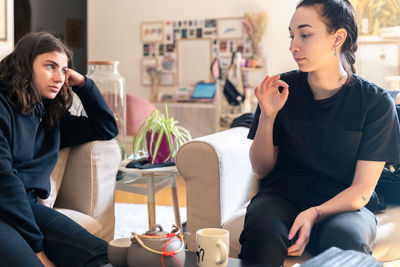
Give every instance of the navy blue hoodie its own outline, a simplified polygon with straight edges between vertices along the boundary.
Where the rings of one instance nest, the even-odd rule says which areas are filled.
[[[28,243],[35,252],[41,251],[43,236],[37,225],[27,197],[27,192],[33,193],[43,199],[48,198],[50,191],[50,175],[56,163],[59,149],[64,147],[71,146],[94,140],[106,140],[114,138],[118,133],[117,125],[113,115],[93,81],[86,77],[85,84],[80,88],[75,86],[73,90],[81,100],[88,117],[71,115],[69,111],[56,128],[49,129],[41,122],[45,109],[38,105],[32,114],[22,114],[14,109],[7,100],[4,93],[7,88],[4,82],[0,83],[0,217],[15,228]]]

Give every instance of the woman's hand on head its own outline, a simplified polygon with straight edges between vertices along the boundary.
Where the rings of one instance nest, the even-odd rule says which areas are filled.
[[[288,248],[288,256],[301,256],[303,253],[309,241],[310,235],[313,225],[317,222],[318,216],[317,212],[314,208],[310,208],[298,214],[289,232],[289,240],[292,240],[297,234],[298,238],[294,244]]]
[[[79,87],[83,86],[83,85],[85,82],[85,77],[79,73],[72,69],[68,68],[66,70],[65,77],[64,88],[65,90],[69,88],[70,87],[78,86]]]
[[[276,116],[277,113],[281,110],[285,103],[288,97],[289,91],[288,89],[289,85],[283,81],[279,79],[281,75],[277,75],[273,76],[267,76],[263,81],[260,86],[256,87],[255,94],[258,100],[261,109],[263,114],[268,117],[272,116]],[[278,87],[283,87],[283,90],[280,92]]]
[[[37,252],[36,255],[45,267],[56,267],[56,266],[46,255],[42,250],[41,252]]]

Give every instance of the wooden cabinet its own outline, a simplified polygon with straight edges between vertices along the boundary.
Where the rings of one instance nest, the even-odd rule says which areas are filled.
[[[357,74],[369,81],[373,82],[378,85],[389,90],[394,86],[391,82],[391,77],[400,75],[400,39],[373,39],[369,40],[364,38],[358,42],[358,50],[356,54],[356,64]]]
[[[172,117],[180,123],[178,124],[189,130],[193,138],[195,138],[211,134],[217,132],[219,129],[219,114],[218,107],[216,103],[207,103],[185,102],[182,103],[178,102],[167,102],[168,108],[168,115]],[[157,102],[158,103],[153,103],[157,109],[159,109],[165,115],[165,103]]]

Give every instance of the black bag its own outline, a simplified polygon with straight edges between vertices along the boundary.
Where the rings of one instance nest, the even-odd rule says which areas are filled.
[[[386,206],[386,204],[395,204],[400,205],[400,163],[386,163],[382,172],[379,180],[375,189],[378,196],[379,204],[378,209],[384,209]],[[400,120],[400,105],[396,105],[396,109],[399,120]],[[392,97],[396,97],[396,95],[391,95]]]
[[[382,208],[385,208],[386,204],[395,204],[400,205],[400,164],[394,164],[386,163],[379,180],[375,190],[378,195],[378,198]]]
[[[239,93],[235,86],[230,82],[228,78],[227,77],[225,83],[224,87],[223,92],[229,104],[232,105],[236,106],[241,104],[245,99],[245,96]]]
[[[226,78],[224,87],[223,92],[229,104],[232,105],[237,106],[241,104],[245,99],[245,98],[244,94],[240,94],[234,85],[230,82],[229,78],[229,74],[235,58],[236,53],[235,51],[232,55],[231,62],[227,72],[227,76]]]

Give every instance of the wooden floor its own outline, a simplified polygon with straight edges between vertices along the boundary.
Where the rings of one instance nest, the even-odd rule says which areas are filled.
[[[126,192],[121,192],[123,191],[116,190],[115,197],[115,202],[124,203],[143,204],[147,204],[147,197],[143,195]],[[155,197],[156,201],[156,205],[172,206],[172,201],[170,187],[167,187],[157,193]],[[185,183],[181,175],[177,174],[176,179],[177,179],[178,195],[179,207],[186,207],[186,190]]]

